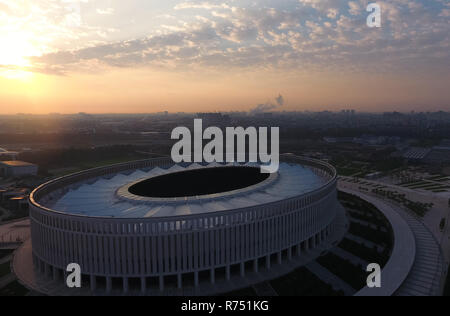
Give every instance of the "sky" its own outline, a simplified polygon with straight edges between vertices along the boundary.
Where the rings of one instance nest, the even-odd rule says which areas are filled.
[[[226,1],[124,0],[0,0],[0,113],[126,113],[223,111],[278,110],[328,110],[355,109],[361,111],[421,111],[450,110],[450,0],[404,0],[374,1],[381,6],[381,28],[367,27],[367,0],[230,0]]]

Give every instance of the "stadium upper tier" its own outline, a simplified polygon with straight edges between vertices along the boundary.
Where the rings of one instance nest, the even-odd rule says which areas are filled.
[[[253,182],[247,178],[252,177],[252,173],[246,172],[242,174],[245,185],[237,187],[227,191],[218,187],[216,192],[195,196],[189,195],[167,198],[153,198],[132,194],[130,188],[137,185],[144,183],[149,179],[164,180],[161,176],[169,175],[178,182],[174,183],[180,191],[180,186],[195,186],[195,173],[190,172],[197,170],[205,176],[205,169],[217,170],[226,165],[212,164],[206,165],[194,164],[182,166],[177,164],[167,169],[158,167],[134,170],[85,180],[66,187],[57,195],[42,202],[42,205],[58,212],[76,215],[96,217],[129,218],[165,217],[197,214],[230,210],[275,202],[314,191],[324,185],[328,180],[316,174],[311,167],[283,162],[280,166],[278,173],[265,177],[256,178]],[[236,175],[234,181],[239,184],[240,178],[238,169],[244,169],[238,164],[229,164],[225,167],[230,167]],[[218,177],[210,178],[211,183],[225,182],[223,188],[227,188],[226,182],[230,182],[230,177]],[[255,169],[258,165],[247,163],[246,167]],[[183,173],[190,176],[183,181]]]

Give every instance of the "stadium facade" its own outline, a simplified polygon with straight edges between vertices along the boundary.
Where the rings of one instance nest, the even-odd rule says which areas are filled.
[[[270,271],[274,257],[277,265],[306,264],[308,251],[325,243],[335,227],[339,205],[337,198],[337,177],[335,169],[329,164],[316,160],[283,154],[278,172],[259,179],[251,171],[260,167],[255,164],[175,164],[169,158],[140,161],[99,168],[59,178],[37,188],[30,196],[30,211],[34,266],[38,272],[62,281],[67,266],[72,263],[80,264],[85,282],[95,292],[126,294],[136,290],[144,294],[155,288],[163,293],[171,289],[182,290],[186,287],[200,288],[228,281],[232,278],[245,278],[248,273],[258,273],[261,266]],[[197,188],[194,178],[201,173],[212,183],[218,183],[212,189],[203,183]],[[180,195],[164,194],[164,186],[171,185],[172,180],[173,191]],[[246,179],[244,185],[230,183],[230,179],[235,182]],[[219,176],[227,173],[236,175],[223,178]]]

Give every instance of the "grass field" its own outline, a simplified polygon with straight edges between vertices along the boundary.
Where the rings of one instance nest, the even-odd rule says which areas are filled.
[[[5,296],[9,297],[16,296],[25,296],[29,293],[28,289],[27,289],[23,286],[17,281],[15,281],[9,284],[5,287],[1,289],[0,290],[0,296]]]
[[[1,278],[11,273],[10,267],[10,263],[8,262],[5,263],[0,265],[0,278]]]
[[[11,250],[0,250],[0,259],[1,259],[8,256],[9,255],[10,255],[14,252]]]

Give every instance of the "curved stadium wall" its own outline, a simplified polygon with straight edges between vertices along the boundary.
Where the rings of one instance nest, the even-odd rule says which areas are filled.
[[[320,188],[288,199],[234,210],[182,216],[139,218],[122,218],[79,216],[60,212],[44,206],[46,201],[51,201],[67,191],[70,186],[94,178],[103,177],[141,168],[168,168],[174,165],[170,159],[156,159],[122,164],[90,170],[54,180],[37,188],[30,196],[30,211],[34,265],[39,272],[56,280],[63,274],[68,264],[77,263],[81,265],[83,276],[89,281],[91,291],[113,291],[113,281],[119,279],[123,284],[119,293],[131,291],[129,283],[133,281],[139,282],[139,290],[146,294],[154,287],[163,292],[168,289],[167,278],[176,278],[175,288],[182,290],[188,286],[184,281],[187,276],[193,279],[192,288],[201,288],[205,281],[210,286],[218,282],[217,271],[224,271],[225,281],[233,277],[245,277],[249,270],[257,273],[261,262],[269,269],[272,255],[276,255],[281,264],[282,253],[290,260],[294,256],[304,256],[306,252],[324,242],[332,231],[338,205],[336,188],[337,180],[336,171],[331,165],[315,160],[288,155],[282,157],[282,161],[308,167],[325,180]],[[207,281],[198,276],[207,273]]]

